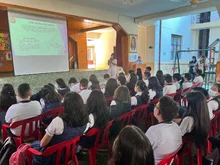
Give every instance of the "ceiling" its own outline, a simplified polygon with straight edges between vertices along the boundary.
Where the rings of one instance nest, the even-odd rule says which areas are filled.
[[[170,0],[133,0],[136,2],[133,4],[129,4],[131,3],[125,4],[123,4],[123,0],[64,0],[78,5],[80,5],[85,6],[93,8],[98,8],[102,10],[107,10],[113,12],[115,12],[119,14],[128,16],[133,17],[137,17],[151,14],[169,10],[177,8],[182,7],[189,5],[188,3],[181,2],[177,3],[173,2],[170,2]],[[210,0],[213,1],[220,1],[218,0]]]

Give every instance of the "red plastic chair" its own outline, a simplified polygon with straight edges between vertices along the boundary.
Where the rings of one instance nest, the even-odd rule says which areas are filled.
[[[28,165],[32,165],[33,160],[33,156],[35,155],[45,157],[50,156],[55,153],[56,153],[56,161],[55,165],[60,165],[60,163],[62,155],[63,149],[65,149],[65,159],[63,164],[61,165],[69,165],[73,162],[76,164],[74,165],[79,165],[78,160],[75,154],[75,150],[77,142],[78,142],[80,137],[76,137],[76,138],[54,145],[50,147],[46,148],[46,150],[42,152],[40,152],[32,148],[29,148],[28,151]],[[70,158],[71,156],[71,160]]]
[[[183,106],[187,106],[187,102],[186,97],[187,94],[192,91],[192,87],[188,88],[182,90],[182,95],[184,94],[184,96],[182,96],[182,101],[183,105]]]
[[[138,115],[136,121],[136,122],[137,127],[140,123],[140,122],[144,121],[145,123],[146,129],[148,125],[147,121],[148,117],[148,110],[149,104],[144,104],[146,105],[142,105],[137,107],[132,111],[134,111],[134,115],[137,114]]]
[[[105,145],[106,143],[109,155],[110,158],[111,152],[110,144],[108,140],[108,136],[109,130],[112,124],[112,122],[109,122],[106,127],[104,131],[101,131],[101,130],[97,128],[93,128],[90,130],[84,135],[83,136],[87,137],[96,136],[96,141],[95,139],[94,146],[92,148],[88,148],[89,158],[90,165],[95,165],[96,163],[96,157],[98,150],[99,149]]]
[[[4,124],[2,126],[2,139],[3,141],[9,136],[7,132],[7,129],[11,129],[19,127],[21,127],[21,133],[19,137],[17,136],[15,136],[13,137],[16,143],[17,148],[21,143],[22,145],[23,140],[34,139],[34,140],[38,140],[38,129],[41,118],[40,114],[39,116],[38,116],[31,118],[20,121],[13,123],[9,126],[10,125]],[[26,132],[27,125],[29,126],[29,127]]]
[[[136,111],[131,111],[129,112],[128,112],[115,119],[113,119],[113,123],[116,122],[121,121],[121,129],[125,127],[126,125],[130,125],[132,121],[132,118],[135,112]]]
[[[216,137],[217,129],[217,118],[214,114],[214,116],[211,121],[210,124],[210,128],[208,137]],[[207,139],[208,147],[207,149],[209,154],[210,153],[212,152],[212,143],[208,140]]]
[[[174,100],[178,103],[179,103],[180,106],[181,104],[181,100],[182,90],[178,90],[174,97]]]
[[[183,145],[181,145],[174,153],[160,161],[157,165],[170,165],[174,163],[175,160],[175,165],[179,165],[179,158],[178,154],[180,150],[181,150]]]
[[[202,83],[195,83],[197,84],[193,84],[192,88],[197,87],[202,87]]]
[[[177,93],[171,93],[173,94],[169,94],[165,95],[168,96],[174,99],[174,98],[176,94]]]
[[[110,97],[106,98],[107,107],[108,105],[109,107],[113,99],[113,97]]]
[[[151,120],[151,124],[154,125],[155,125],[155,119],[154,114],[155,113],[151,112],[150,111],[149,116]],[[160,98],[157,98],[153,100],[150,102],[151,103],[149,104],[154,106],[159,102]]]
[[[65,107],[61,107],[54,109],[50,110],[47,112],[43,114],[41,114],[41,117],[42,119],[46,117],[51,116],[52,118],[53,119],[57,117],[57,116],[61,116],[63,114],[64,108]]]
[[[216,110],[218,111],[214,111],[214,114],[217,120],[217,125],[216,130],[217,128],[216,132],[220,133],[220,110]]]
[[[193,136],[184,136],[183,139],[183,149],[180,151],[179,156],[179,165],[183,165],[184,156],[187,154],[189,159],[189,164],[192,165],[193,165],[192,152],[192,146],[194,142],[195,144],[196,138]],[[202,165],[202,147],[196,147],[197,159],[197,165]],[[207,141],[204,145],[204,151],[207,156]]]

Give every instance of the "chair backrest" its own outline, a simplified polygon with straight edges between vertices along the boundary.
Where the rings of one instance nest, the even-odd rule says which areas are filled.
[[[146,104],[136,107],[133,111],[135,112],[133,113],[134,115],[137,114],[138,115],[137,122],[138,123],[141,121],[145,120],[147,116],[147,112],[149,105],[150,104]]]
[[[175,152],[167,157],[160,161],[157,165],[170,165],[174,163],[175,160],[177,162],[174,164],[179,164],[178,153],[181,149],[182,148],[182,144]]]
[[[186,88],[182,90],[182,93],[186,93],[191,92],[192,88],[191,86],[190,88]]]
[[[113,97],[110,97],[106,98],[107,107],[108,105],[109,107],[113,99]]]
[[[125,126],[131,124],[132,118],[135,112],[133,111],[129,111],[131,112],[128,112],[115,119],[113,119],[113,122],[116,122],[121,121],[121,129]]]
[[[192,88],[195,87],[202,87],[202,82],[194,84],[193,84]]]
[[[41,118],[43,119],[45,117],[51,116],[52,118],[53,119],[57,117],[57,116],[61,116],[63,114],[64,108],[65,107],[61,107],[54,109],[50,110],[47,112],[43,114],[41,114]]]
[[[150,103],[150,104],[154,105],[158,103],[160,99],[161,98],[157,98],[153,99]]]
[[[10,127],[11,129],[19,127],[21,127],[21,131],[20,138],[23,140],[32,138],[37,139],[38,137],[38,129],[41,118],[41,115],[31,118],[16,122],[12,123]]]
[[[95,147],[99,146],[101,141],[100,140],[101,136],[103,132],[103,131],[97,128],[91,128],[87,133],[82,136],[83,138],[83,136],[87,137],[96,136],[93,146],[94,147]]]
[[[44,157],[50,156],[55,153],[56,153],[56,157],[55,163],[56,161],[55,165],[60,165],[61,160],[63,152],[64,150],[65,152],[65,157],[63,165],[69,165],[74,161],[76,165],[78,165],[78,160],[75,154],[76,145],[80,138],[79,136],[75,138],[58,144],[51,146],[47,148],[42,152],[40,152],[32,148],[29,148],[28,153],[28,165],[32,165],[33,156],[36,155]],[[71,161],[70,159],[71,156]]]
[[[176,94],[177,93],[171,93],[173,94],[169,94],[165,95],[168,96],[174,99],[174,98]]]
[[[180,102],[181,100],[181,98],[182,90],[178,90],[175,95],[174,98],[174,99],[176,102]]]

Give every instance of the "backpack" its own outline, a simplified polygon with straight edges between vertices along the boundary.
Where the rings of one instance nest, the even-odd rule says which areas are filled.
[[[23,143],[25,144],[21,144],[18,148],[16,152],[14,152],[10,158],[9,163],[10,161],[10,165],[23,165],[25,164],[25,160],[27,156],[28,158],[28,149],[30,148],[30,144],[28,143]]]
[[[16,146],[13,138],[12,137],[8,137],[4,142],[2,148],[0,150],[0,165],[9,165],[9,159],[12,154],[16,151]]]

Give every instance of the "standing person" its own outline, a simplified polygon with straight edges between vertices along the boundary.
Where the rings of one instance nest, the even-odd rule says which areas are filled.
[[[115,141],[113,147],[113,155],[108,164],[109,165],[155,165],[154,158],[152,147],[148,139],[144,134],[138,127],[134,126],[125,126],[127,127],[123,128],[118,137]]]
[[[58,78],[57,80],[56,78],[56,84],[55,85],[57,89],[57,92],[63,96],[70,91],[70,89],[66,84],[62,78]]]
[[[113,53],[112,52],[111,57],[108,61],[109,69],[108,73],[109,72],[110,77],[115,78],[117,77],[117,59],[115,58],[115,54]]]
[[[194,79],[196,75],[194,69],[196,62],[197,64],[197,60],[196,56],[192,56],[192,59],[189,63],[189,72],[192,76],[192,79]]]
[[[134,62],[137,64],[143,64],[143,63],[140,56],[138,56],[138,59]]]
[[[204,55],[203,55],[199,58],[201,59],[195,64],[194,70],[200,69],[202,72],[201,76],[203,77],[204,80],[205,74],[206,69],[207,71],[208,65],[206,60],[206,56]]]

